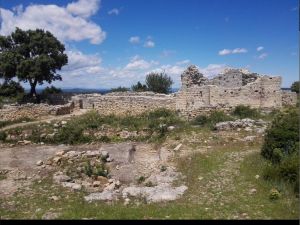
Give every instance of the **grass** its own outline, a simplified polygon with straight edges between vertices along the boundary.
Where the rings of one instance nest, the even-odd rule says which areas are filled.
[[[260,142],[250,146],[240,142],[238,143],[231,143],[225,147],[221,145],[216,146],[210,152],[201,154],[196,152],[189,157],[176,159],[178,170],[187,176],[184,180],[189,188],[182,198],[173,202],[165,203],[146,204],[142,202],[138,204],[133,201],[128,205],[124,206],[122,201],[109,204],[101,202],[88,203],[83,200],[84,192],[72,192],[59,186],[53,184],[50,178],[44,179],[40,184],[36,182],[32,185],[33,192],[28,195],[24,192],[20,191],[12,197],[4,202],[0,202],[0,214],[2,218],[21,219],[23,218],[40,219],[44,213],[51,211],[61,213],[59,219],[80,219],[84,218],[103,219],[245,219],[242,215],[246,213],[248,219],[299,219],[298,211],[299,199],[295,197],[292,188],[283,183],[274,183],[267,181],[262,178],[262,170],[265,164],[265,160],[259,155]],[[273,187],[281,191],[281,197],[277,200],[273,201],[269,199],[269,192]],[[220,195],[218,188],[213,187],[225,179],[229,179],[227,184]],[[57,201],[51,201],[47,198],[54,195],[59,196],[61,199]],[[257,189],[257,193],[253,195],[249,195],[249,190],[253,188]],[[15,202],[14,207],[4,207],[7,202]],[[261,175],[259,179],[254,178],[257,175]],[[242,156],[245,152],[250,152],[249,154]],[[234,153],[236,157],[231,158]],[[245,160],[240,160],[243,156]]]
[[[25,117],[15,120],[4,121],[0,121],[0,128],[4,128],[5,127],[13,124],[22,123],[23,121],[28,122],[34,121],[35,120]]]

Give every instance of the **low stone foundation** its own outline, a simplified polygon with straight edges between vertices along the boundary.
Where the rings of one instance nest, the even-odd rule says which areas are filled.
[[[0,121],[17,120],[25,117],[28,118],[33,119],[37,119],[50,115],[61,115],[70,114],[74,108],[74,104],[73,103],[69,103],[65,105],[54,105],[56,106],[45,104],[36,104],[14,105],[4,105],[2,109],[0,109]]]

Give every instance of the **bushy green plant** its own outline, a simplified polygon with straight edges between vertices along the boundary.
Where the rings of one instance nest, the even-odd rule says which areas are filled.
[[[277,189],[273,188],[270,190],[269,197],[271,200],[276,200],[280,198],[280,193]]]
[[[144,176],[140,176],[137,180],[138,184],[140,184],[144,182],[146,178]]]
[[[5,141],[7,137],[7,136],[6,132],[2,131],[0,131],[0,141]]]
[[[240,105],[236,106],[232,113],[233,116],[236,116],[241,119],[246,118],[254,118],[254,119],[259,117],[260,115],[259,111],[256,109],[254,109],[248,106],[243,105]]]
[[[125,92],[130,91],[130,89],[125,87],[120,86],[116,88],[112,88],[111,91],[112,92]]]
[[[59,88],[57,88],[53,86],[49,87],[47,87],[43,90],[41,94],[42,96],[46,96],[50,94],[57,94],[62,93],[62,90]]]
[[[152,91],[158,93],[162,93],[166,94],[170,92],[173,82],[171,78],[165,73],[156,73],[152,72],[146,76],[146,84],[148,88],[149,91]]]
[[[84,166],[84,172],[87,176],[91,177],[93,174],[93,169],[90,163],[90,161],[87,161]]]
[[[222,111],[215,111],[208,115],[200,115],[195,118],[192,122],[192,124],[204,126],[209,126],[207,127],[213,128],[213,127],[216,123],[233,120],[233,118],[232,117],[227,115]]]
[[[293,82],[293,84],[291,86],[291,90],[292,92],[296,92],[298,95],[299,91],[299,81],[297,81]]]
[[[6,81],[2,84],[0,84],[0,96],[9,97],[15,97],[21,94],[24,94],[24,89],[19,83],[12,80],[8,81]]]
[[[268,129],[265,138],[261,153],[263,157],[270,161],[265,168],[264,174],[265,178],[276,180],[284,180],[291,183],[295,186],[295,191],[297,186],[299,186],[299,110],[296,108],[291,108],[287,110],[278,114],[274,119],[271,125]]]
[[[132,85],[131,89],[133,90],[131,91],[138,92],[144,92],[148,90],[147,86],[144,84],[139,83],[141,82],[136,83],[138,84]]]

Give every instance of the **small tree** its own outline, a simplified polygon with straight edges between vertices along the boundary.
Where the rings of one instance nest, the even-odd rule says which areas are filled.
[[[59,88],[57,88],[53,86],[49,87],[47,87],[42,91],[42,95],[57,94],[62,93],[62,90]]]
[[[147,91],[147,86],[144,84],[139,83],[141,82],[136,83],[138,84],[132,85],[131,89],[133,90],[131,91],[139,92],[143,92]]]
[[[158,93],[164,93],[166,94],[170,92],[171,86],[173,83],[172,79],[164,72],[160,73],[151,73],[146,76],[146,84],[148,88],[149,91],[152,91]]]
[[[297,92],[295,93],[299,94],[299,81],[297,81],[293,83],[291,87],[291,91],[293,92]]]
[[[55,72],[60,69],[69,62],[66,54],[64,54],[65,49],[64,45],[57,40],[49,31],[45,31],[40,29],[24,31],[18,28],[17,28],[10,36],[0,36],[0,77],[6,80],[12,79],[13,77],[17,76],[20,81],[29,82],[31,87],[30,96],[36,96],[36,85],[38,84],[42,85],[45,81],[49,83],[56,80],[62,80],[61,76]]]

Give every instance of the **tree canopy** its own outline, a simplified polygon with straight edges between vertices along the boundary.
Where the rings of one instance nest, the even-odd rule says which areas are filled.
[[[296,92],[298,95],[299,91],[299,81],[297,81],[293,83],[291,87],[291,91]]]
[[[32,96],[36,95],[36,85],[39,84],[41,85],[45,82],[51,83],[53,81],[62,79],[61,75],[57,74],[56,71],[59,70],[68,63],[68,58],[66,54],[64,54],[65,48],[63,44],[59,42],[56,37],[48,31],[40,29],[24,31],[18,28],[9,36],[0,36],[0,78],[7,80],[17,77],[20,81],[29,82],[31,88],[30,95]]]
[[[142,83],[138,81],[137,84],[133,85],[132,84],[132,88],[131,86],[132,91],[139,92],[144,92],[148,90],[147,86],[144,84],[140,84]]]
[[[156,73],[152,72],[146,76],[146,84],[148,88],[149,91],[152,91],[158,93],[162,93],[166,94],[170,92],[171,86],[173,83],[172,79],[164,72],[160,73]]]

